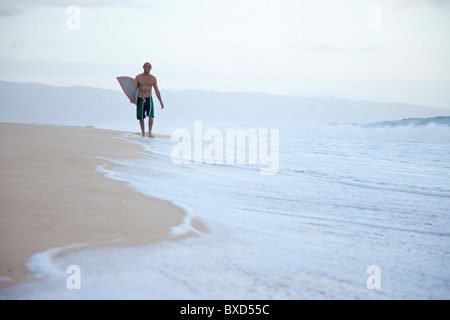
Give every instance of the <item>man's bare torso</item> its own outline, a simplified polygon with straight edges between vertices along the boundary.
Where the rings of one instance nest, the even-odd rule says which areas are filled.
[[[150,97],[152,94],[152,88],[155,83],[156,79],[153,75],[144,73],[142,73],[136,77],[137,82],[138,80],[139,88],[139,97],[144,98]]]

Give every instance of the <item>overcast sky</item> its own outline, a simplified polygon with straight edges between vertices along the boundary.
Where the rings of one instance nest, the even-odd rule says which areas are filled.
[[[142,71],[144,61],[151,61],[160,88],[169,90],[198,89],[222,91],[259,91],[274,94],[291,94],[303,96],[329,96],[376,101],[401,102],[450,108],[450,1],[436,0],[275,0],[82,0],[0,0],[0,80],[45,83],[55,85],[82,85],[120,90],[115,78],[119,75],[135,76]]]

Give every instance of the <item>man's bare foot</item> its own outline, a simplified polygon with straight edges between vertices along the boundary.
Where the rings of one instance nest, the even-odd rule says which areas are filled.
[[[156,137],[151,133],[150,134],[149,132],[148,137],[152,138]]]

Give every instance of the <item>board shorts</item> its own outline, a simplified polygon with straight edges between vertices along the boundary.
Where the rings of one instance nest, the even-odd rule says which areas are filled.
[[[154,109],[153,100],[151,96],[150,97],[144,98],[139,97],[137,101],[137,118],[138,120],[142,120],[146,118],[146,116],[150,116],[150,117],[154,118]]]

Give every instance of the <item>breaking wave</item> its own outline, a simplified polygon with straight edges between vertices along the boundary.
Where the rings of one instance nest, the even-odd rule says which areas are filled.
[[[301,128],[290,128],[290,131],[304,138],[342,139],[349,140],[386,141],[412,142],[423,143],[450,143],[450,117],[435,117],[431,118],[413,118],[394,121],[387,121],[364,124],[357,124],[353,123],[349,124],[335,123],[331,123],[327,125],[316,125],[304,126]]]

